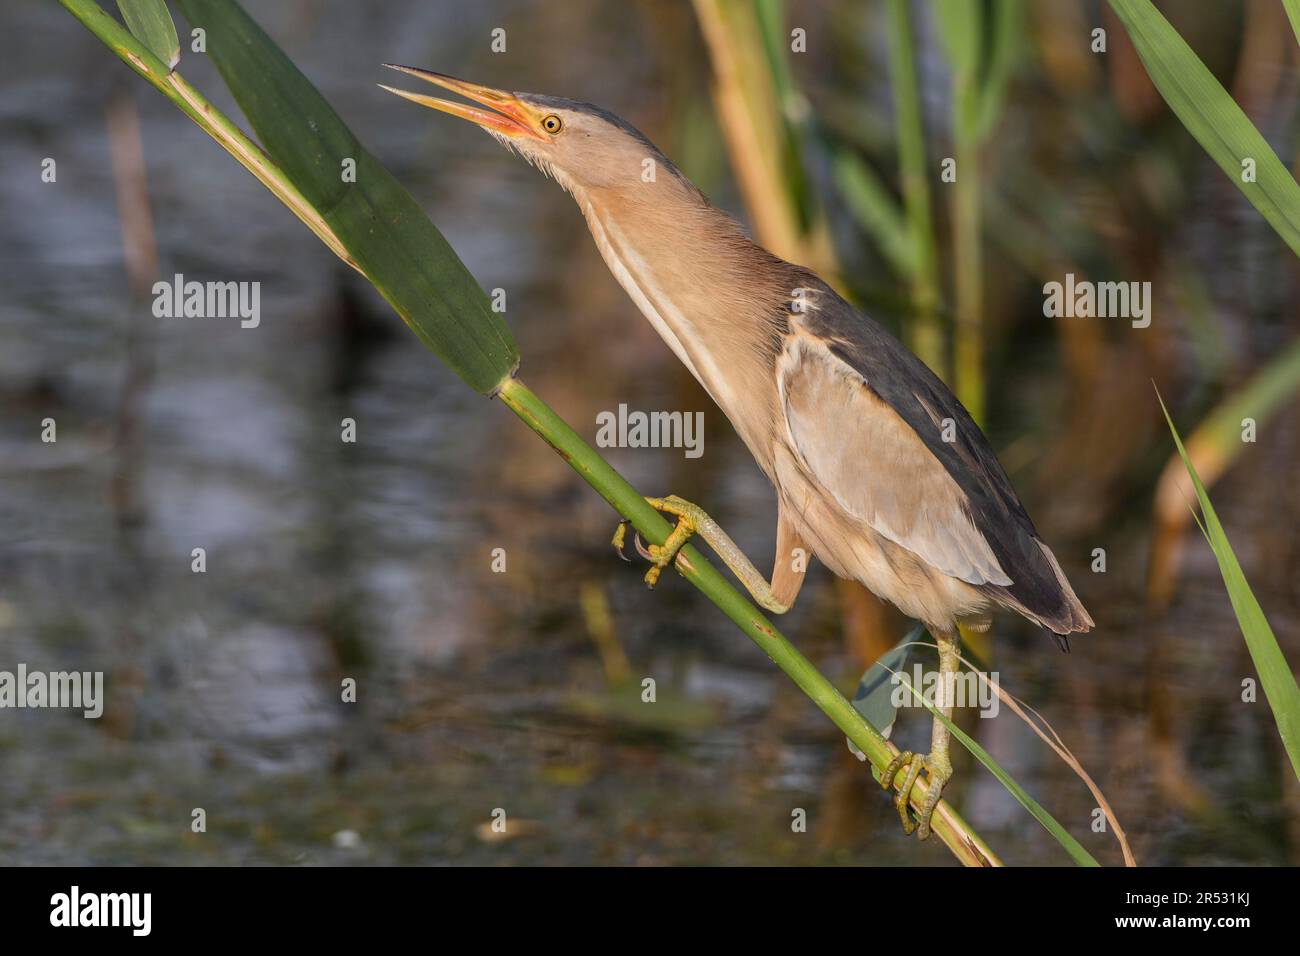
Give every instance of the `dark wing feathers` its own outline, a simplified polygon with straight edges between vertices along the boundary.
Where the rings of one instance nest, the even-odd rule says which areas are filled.
[[[979,587],[993,599],[1016,608],[1059,634],[1088,629],[1092,622],[1037,533],[1006,474],[977,424],[947,386],[922,362],[877,323],[857,312],[824,284],[817,281],[819,307],[802,314],[799,321],[810,332],[825,339],[832,353],[860,373],[873,393],[892,408],[911,427],[968,498],[971,519],[1012,581],[1010,585],[983,584]],[[954,442],[943,441],[943,420],[954,422]]]

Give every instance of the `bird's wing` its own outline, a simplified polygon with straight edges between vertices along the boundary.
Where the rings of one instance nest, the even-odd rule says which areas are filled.
[[[790,432],[800,431],[810,469],[814,460],[830,476],[822,479],[848,505],[855,496],[836,489],[859,489],[857,497],[885,495],[875,503],[859,501],[856,507],[884,513],[892,529],[911,528],[908,547],[936,566],[960,566],[961,556],[989,580],[977,589],[1059,634],[1088,630],[1094,625],[1049,548],[1043,543],[987,440],[960,402],[936,375],[882,327],[853,309],[820,280],[808,274],[809,307],[790,317],[785,347],[810,355],[809,381],[825,391],[835,387],[823,381],[829,370],[856,387],[839,386],[838,398],[854,409],[852,416],[828,406],[815,410],[824,419],[813,429],[805,404]],[[890,503],[888,474],[902,474],[899,501]],[[947,536],[928,530],[937,526],[947,530]],[[819,432],[826,446],[817,447]],[[986,564],[990,552],[995,565]]]
[[[869,525],[879,534],[912,552],[938,570],[975,586],[1012,584],[987,539],[976,526],[968,496],[910,424],[874,390],[861,372],[834,352],[827,340],[796,327],[788,338],[778,363],[779,381],[789,439],[808,471],[845,511]]]

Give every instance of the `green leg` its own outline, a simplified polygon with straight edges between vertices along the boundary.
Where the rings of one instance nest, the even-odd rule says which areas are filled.
[[[697,535],[703,539],[741,582],[756,602],[765,609],[780,614],[789,610],[788,606],[777,601],[767,580],[719,525],[701,508],[676,496],[662,498],[646,498],[647,502],[658,511],[678,517],[677,525],[662,546],[652,544],[643,552],[652,565],[644,577],[650,588],[655,586],[663,569],[675,562],[681,549],[693,535]],[[615,532],[613,544],[622,554],[627,522],[621,522]]]
[[[891,788],[898,772],[906,765],[908,772],[894,803],[902,820],[904,832],[909,835],[915,830],[919,839],[925,840],[931,832],[931,818],[944,789],[953,772],[949,756],[950,730],[937,716],[933,721],[931,752],[922,758],[908,751],[898,754],[881,777],[881,786],[887,790]],[[958,671],[959,639],[955,633],[935,634],[940,660],[940,678],[935,705],[944,716],[951,719],[955,700],[955,682]],[[914,826],[908,816],[910,793],[922,767],[927,771],[927,791],[922,804],[917,813],[917,822]]]

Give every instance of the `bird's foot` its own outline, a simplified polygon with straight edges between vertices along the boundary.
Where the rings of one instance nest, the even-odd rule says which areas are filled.
[[[945,786],[952,775],[952,768],[946,753],[932,753],[928,755],[917,755],[910,751],[903,751],[896,755],[880,779],[882,789],[890,790],[898,773],[906,768],[903,785],[894,799],[894,804],[900,816],[904,833],[909,836],[915,831],[919,840],[927,839],[931,831],[931,818]],[[910,794],[922,768],[927,771],[927,790],[914,824],[909,815]]]
[[[677,524],[662,545],[644,545],[639,536],[635,536],[635,546],[639,554],[653,565],[646,571],[645,580],[648,586],[652,588],[656,585],[663,570],[675,561],[680,550],[699,529],[697,521],[701,517],[707,519],[707,515],[699,507],[676,496],[670,496],[663,498],[646,498],[647,502],[658,511],[678,517]],[[612,542],[619,555],[628,561],[623,552],[628,521],[623,519],[616,529]]]
[[[700,507],[674,495],[661,498],[646,498],[647,503],[658,511],[677,518],[677,524],[662,545],[645,546],[638,536],[635,540],[637,550],[652,566],[645,575],[646,583],[653,589],[663,570],[676,560],[678,569],[688,574],[692,568],[680,551],[693,536],[697,536],[710,546],[727,567],[735,574],[758,605],[774,613],[786,613],[790,605],[778,600],[770,584],[723,529]],[[627,524],[624,520],[615,532],[613,544],[622,557]]]

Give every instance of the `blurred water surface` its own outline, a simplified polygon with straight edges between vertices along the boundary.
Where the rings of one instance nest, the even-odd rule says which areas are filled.
[[[607,547],[615,516],[501,406],[470,393],[410,336],[384,304],[207,138],[133,76],[57,5],[27,1],[0,8],[0,32],[11,38],[0,77],[0,668],[104,670],[109,696],[102,721],[51,711],[0,711],[0,863],[950,863],[944,848],[903,840],[893,811],[832,727],[739,632],[674,576],[653,593]],[[706,412],[704,457],[657,449],[611,451],[615,464],[647,493],[675,492],[706,504],[761,566],[773,547],[774,497],[730,429],[607,275],[568,196],[475,131],[380,93],[384,60],[424,65],[492,84],[598,100],[686,154],[685,169],[735,209],[716,132],[685,132],[679,115],[708,117],[707,64],[688,13],[650,5],[306,1],[256,6],[256,14],[371,148],[412,189],[486,288],[503,288],[529,382],[591,439],[597,413],[619,406]],[[1193,540],[1171,610],[1149,611],[1143,599],[1152,461],[1130,458],[1122,422],[1100,419],[1075,483],[1054,487],[1037,473],[1066,427],[1050,349],[1015,336],[1005,343],[992,436],[1100,626],[1067,656],[1019,621],[1000,623],[991,656],[1003,686],[1043,711],[1108,793],[1143,863],[1297,862],[1296,790],[1264,704],[1241,705],[1240,680],[1252,673],[1209,551]],[[261,326],[220,319],[156,319],[128,286],[105,122],[106,103],[124,95],[139,107],[162,276],[261,282]],[[1298,659],[1295,531],[1296,428],[1287,415],[1214,491],[1234,543],[1290,659]],[[1118,860],[1111,835],[1094,832],[1088,791],[1021,726],[1008,717],[965,723],[1103,861]],[[989,776],[961,756],[950,796],[1010,863],[1063,863],[1066,857]],[[836,590],[819,566],[784,629],[845,689],[863,666],[842,634]],[[633,679],[655,678],[659,704],[610,679],[597,640],[603,603]],[[180,69],[223,108],[232,108],[209,64],[187,53]],[[1088,211],[1087,195],[1049,176],[1055,202]],[[814,3],[801,12],[822,29],[840,21],[839,5]],[[907,715],[895,736],[923,746],[929,720]],[[488,31],[506,25],[511,53],[490,54]],[[1087,573],[1095,546],[1108,548],[1108,573]],[[504,839],[485,826],[500,807],[511,824]],[[39,183],[40,161],[57,159],[58,183]],[[39,441],[44,417],[57,419],[57,444]],[[358,442],[340,442],[341,419],[356,419]],[[207,573],[191,572],[192,548],[206,549]],[[340,702],[343,679],[357,680],[357,703]],[[207,833],[190,832],[191,812],[206,810]],[[808,811],[808,833],[791,832],[797,808]],[[1212,218],[1187,227],[1213,234],[1225,224]],[[507,572],[491,571],[496,548],[505,549]],[[1128,472],[1096,477],[1117,456]],[[1115,415],[1101,394],[1092,415]],[[1154,462],[1169,451],[1156,432]]]

